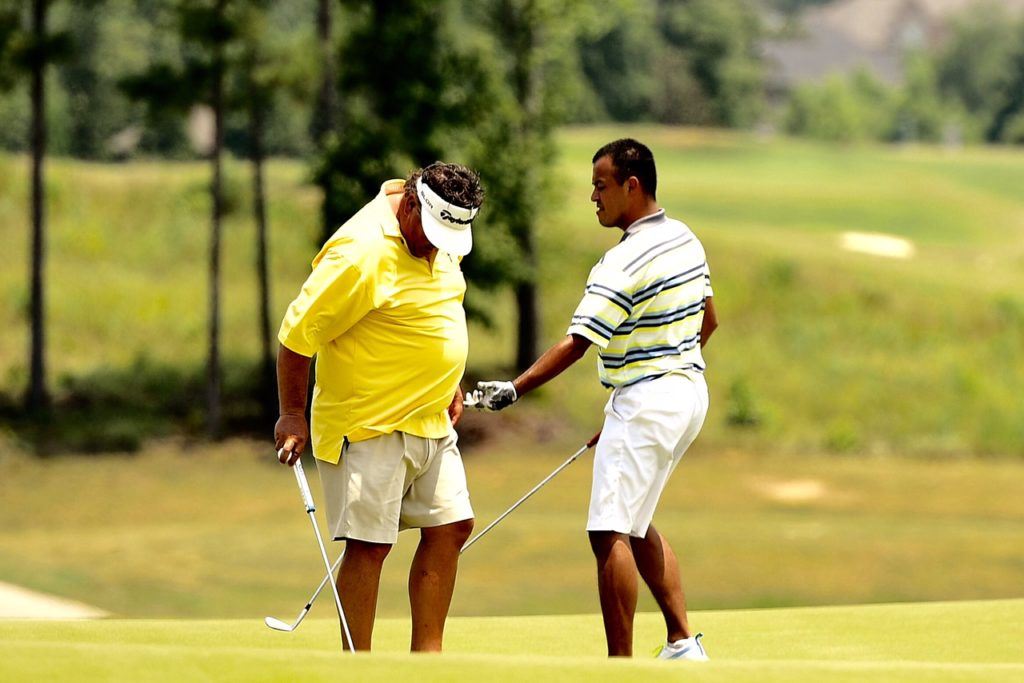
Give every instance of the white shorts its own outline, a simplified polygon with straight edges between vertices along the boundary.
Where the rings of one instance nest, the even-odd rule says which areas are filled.
[[[606,405],[604,427],[595,452],[592,489],[587,531],[612,531],[636,537],[645,537],[664,487],[681,458],[702,427],[708,408],[708,390],[703,375],[671,374],[614,390]]]
[[[463,463],[457,444],[457,434],[453,431],[445,438],[433,439],[397,432],[345,445],[338,465],[318,460],[317,465],[323,487],[328,529],[334,540],[352,539],[385,544],[396,544],[399,530],[439,526],[473,518]]]

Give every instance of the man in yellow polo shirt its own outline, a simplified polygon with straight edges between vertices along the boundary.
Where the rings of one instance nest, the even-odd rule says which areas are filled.
[[[312,272],[286,313],[279,334],[278,378],[281,410],[274,434],[282,461],[292,465],[304,450],[309,432],[304,414],[310,359],[317,356],[310,441],[324,488],[328,525],[334,539],[348,542],[337,582],[356,650],[370,650],[381,568],[401,529],[419,528],[422,536],[409,573],[413,651],[439,651],[455,581],[459,551],[473,529],[473,515],[454,426],[462,414],[461,381],[469,345],[463,302],[465,285],[459,261],[472,247],[471,223],[484,199],[478,176],[466,167],[437,162],[403,180],[385,181],[378,195],[331,236],[314,260]]]

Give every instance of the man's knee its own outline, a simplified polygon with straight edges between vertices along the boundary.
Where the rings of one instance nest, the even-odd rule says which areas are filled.
[[[650,525],[646,534],[644,537],[630,537],[629,540],[634,550],[660,551],[663,542],[662,538],[653,525]]]
[[[471,536],[476,521],[472,518],[468,519],[453,523],[453,534],[460,543],[464,543]]]
[[[626,550],[630,550],[630,541],[628,536],[619,532],[609,531],[588,531],[589,538],[591,547],[595,556],[599,559],[605,558],[609,556],[615,548],[617,544],[622,544]]]
[[[456,544],[461,548],[466,542],[473,531],[473,519],[464,519],[459,521],[437,527],[444,530],[444,536]]]
[[[457,545],[461,548],[472,533],[474,526],[474,519],[469,519],[463,520],[436,527],[424,528],[423,533],[424,538],[428,540],[437,540],[450,543]]]
[[[390,544],[376,543],[351,539],[346,542],[346,556],[378,564],[382,564],[390,552],[393,546]]]

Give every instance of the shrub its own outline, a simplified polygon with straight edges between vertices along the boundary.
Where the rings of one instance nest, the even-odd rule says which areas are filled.
[[[883,139],[890,126],[892,105],[892,96],[888,90],[865,72],[859,72],[850,77],[833,76],[820,84],[809,84],[798,87],[793,93],[785,116],[784,127],[789,132],[829,141],[848,142]]]
[[[1002,141],[1009,144],[1016,145],[1024,145],[1024,112],[1014,117],[1006,126],[1003,132]]]
[[[757,405],[752,391],[746,379],[741,378],[734,381],[730,388],[727,401],[726,420],[729,425],[738,427],[751,428],[759,426],[762,421],[762,414]]]

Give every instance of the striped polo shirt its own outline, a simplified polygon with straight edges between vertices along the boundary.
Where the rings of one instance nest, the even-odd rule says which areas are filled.
[[[686,225],[665,215],[664,209],[632,223],[626,231],[621,242],[609,250],[590,272],[584,295],[573,316],[567,333],[582,336],[599,347],[598,371],[602,384],[609,388],[622,387],[669,373],[703,373],[705,366],[700,347],[700,337],[706,298],[713,295],[708,264],[702,244]]]

